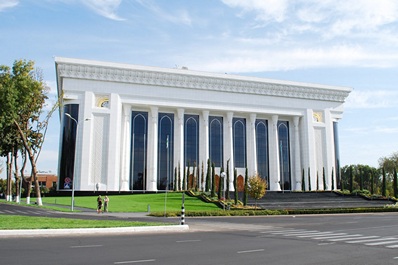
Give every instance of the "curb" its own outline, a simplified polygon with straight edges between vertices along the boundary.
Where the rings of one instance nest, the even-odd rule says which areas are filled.
[[[0,230],[0,238],[15,237],[34,237],[41,236],[45,237],[54,236],[76,236],[80,235],[113,234],[124,234],[139,233],[162,232],[182,232],[190,230],[188,225],[171,225],[169,226],[154,226],[132,227],[101,228],[89,228],[67,229],[35,229],[13,230]]]

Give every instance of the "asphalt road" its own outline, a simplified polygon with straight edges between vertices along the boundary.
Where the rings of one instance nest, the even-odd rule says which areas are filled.
[[[82,236],[23,238],[0,238],[0,263],[6,265],[27,264],[50,265],[93,264],[169,264],[177,265],[212,264],[331,264],[398,264],[398,213],[381,213],[374,214],[315,215],[299,216],[229,217],[203,218],[187,218],[186,222],[190,227],[189,232],[169,233],[139,233],[131,235],[103,235],[99,233],[91,236]]]

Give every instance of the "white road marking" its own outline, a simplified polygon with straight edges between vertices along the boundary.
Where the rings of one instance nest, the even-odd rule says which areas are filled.
[[[114,264],[127,264],[140,263],[149,262],[153,262],[157,260],[153,259],[149,259],[147,260],[138,260],[128,261],[114,262]]]
[[[392,245],[390,246],[385,246],[388,248],[398,248],[398,245]],[[398,258],[398,257],[397,256],[397,258]]]
[[[202,240],[182,240],[180,241],[176,241],[176,243],[186,243],[195,242],[199,242]]]
[[[372,243],[366,243],[365,245],[371,246],[384,245],[394,243],[398,243],[398,240],[391,240],[393,241],[389,240],[391,241],[376,242]]]
[[[240,251],[236,252],[239,254],[250,253],[257,252],[261,252],[265,250],[263,249],[258,249],[254,250],[250,250]]]
[[[345,242],[348,243],[361,243],[372,242],[386,240],[394,240],[394,239],[398,240],[397,238],[388,238],[382,237],[384,238],[371,239],[365,240],[367,239],[363,240],[358,240]]]
[[[70,248],[92,248],[97,247],[101,247],[104,245],[82,245],[80,246],[70,246]]]

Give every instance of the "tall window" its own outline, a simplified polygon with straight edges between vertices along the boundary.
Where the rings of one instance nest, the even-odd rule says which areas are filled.
[[[59,189],[72,189],[72,187],[75,163],[75,151],[77,139],[76,140],[77,132],[77,124],[73,120],[68,117],[63,117],[62,136],[62,146],[60,164]],[[66,104],[64,107],[64,112],[69,114],[78,121],[79,105],[77,104]]]
[[[199,116],[197,115],[184,115],[184,157],[185,165],[188,166],[188,163],[191,167],[195,162],[198,166],[199,160],[198,162],[199,150]]]
[[[242,118],[233,118],[233,145],[234,163],[235,167],[245,168],[246,166],[246,119]]]
[[[158,130],[158,181],[157,186],[158,190],[172,190],[173,188],[173,151],[173,134],[174,114],[166,113],[159,113]]]
[[[341,185],[340,166],[340,156],[339,145],[338,128],[338,124],[337,122],[333,122],[333,128],[334,142],[335,160],[335,168],[334,173],[335,171],[336,181],[337,185],[334,185],[335,188],[337,186],[338,189],[341,189]]]
[[[132,128],[131,151],[131,164],[130,187],[131,190],[146,190],[146,168],[147,146],[147,121],[148,113],[144,112],[132,112]]]
[[[210,161],[215,164],[216,167],[220,167],[222,166],[223,156],[223,118],[221,117],[210,116],[209,119],[209,143]]]
[[[279,160],[281,176],[281,186],[282,190],[291,190],[290,171],[290,160],[289,137],[289,125],[287,121],[278,121],[278,128],[279,148],[279,152],[280,160]]]
[[[269,184],[269,161],[268,134],[268,124],[267,120],[261,119],[257,119],[255,124],[256,140],[257,167],[259,176],[266,180],[268,184]],[[269,185],[267,185],[268,189]]]

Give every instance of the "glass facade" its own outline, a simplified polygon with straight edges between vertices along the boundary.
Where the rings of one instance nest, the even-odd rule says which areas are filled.
[[[267,187],[269,189],[269,159],[268,136],[268,121],[263,119],[257,119],[255,124],[256,140],[257,167],[259,176],[266,180],[268,184]]]
[[[62,145],[60,161],[59,184],[59,189],[72,189],[74,175],[75,159],[75,152],[77,137],[77,125],[75,121],[65,115],[63,118],[62,131]],[[79,108],[79,104],[65,104],[63,113],[67,113],[77,121],[78,121]]]
[[[192,166],[195,162],[197,166],[199,163],[199,115],[184,115],[184,156],[185,166],[191,165],[189,166]]]
[[[280,170],[280,175],[281,189],[284,190],[291,190],[290,158],[289,141],[289,123],[286,121],[278,121],[278,128],[279,150],[279,154],[280,158],[279,162]]]
[[[157,190],[173,190],[173,154],[174,124],[174,114],[170,113],[159,113],[158,122],[158,167]]]
[[[335,171],[336,181],[337,185],[335,185],[333,186],[335,187],[337,186],[337,189],[341,189],[341,184],[340,165],[339,144],[338,131],[338,124],[337,122],[333,122],[333,128],[334,142],[335,160],[335,168],[334,173]]]
[[[211,163],[214,163],[216,167],[221,167],[223,162],[223,119],[222,117],[210,116],[209,119],[209,156]]]
[[[246,119],[242,118],[233,118],[233,147],[234,163],[235,167],[240,168],[245,168],[246,166]]]
[[[146,190],[146,168],[147,146],[147,136],[148,116],[148,112],[136,112],[132,111],[132,124],[131,155],[131,159],[130,190]]]

